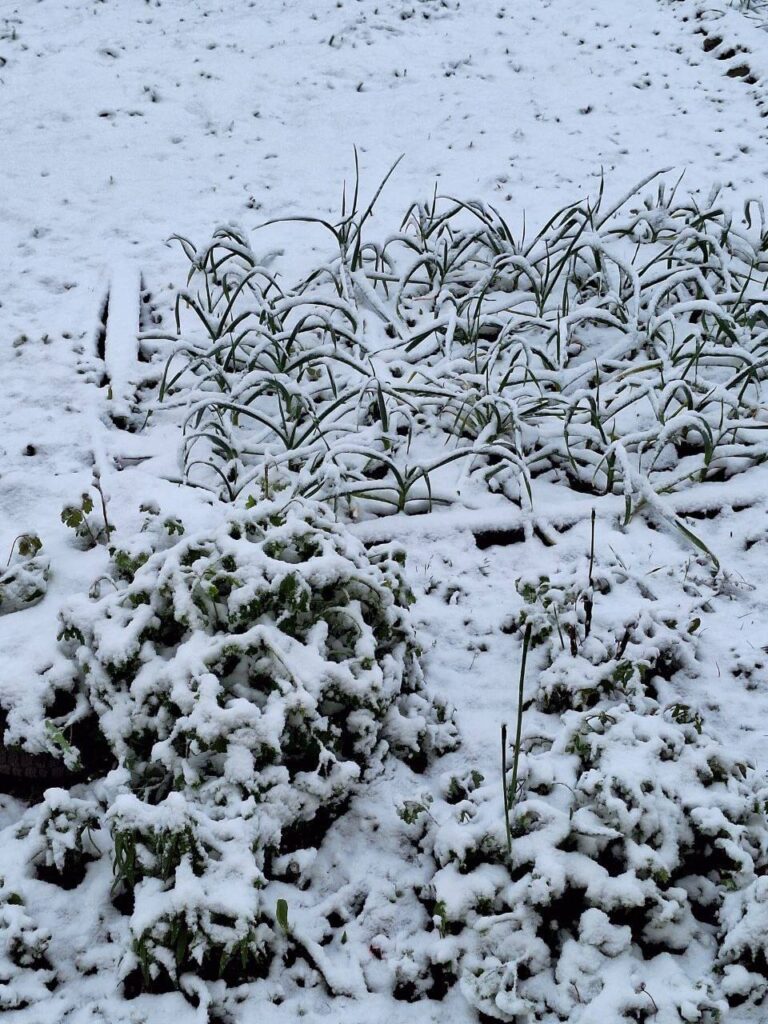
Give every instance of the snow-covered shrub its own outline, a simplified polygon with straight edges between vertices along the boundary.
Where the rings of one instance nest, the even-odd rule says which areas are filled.
[[[185,532],[185,526],[179,518],[172,516],[161,517],[159,507],[154,503],[145,503],[139,508],[145,515],[143,525],[138,532],[126,537],[121,536],[118,543],[111,548],[111,555],[114,572],[120,579],[130,582],[138,570],[151,555],[171,547]]]
[[[475,1007],[490,1017],[504,1021],[573,1020],[713,1020],[726,1006],[717,968],[721,913],[729,930],[720,959],[755,966],[759,928],[736,920],[757,874],[768,866],[767,788],[754,771],[724,750],[696,721],[685,722],[648,698],[595,711],[567,711],[552,736],[530,734],[521,763],[523,791],[511,814],[512,849],[508,855],[501,798],[496,785],[482,785],[466,795],[436,827],[434,810],[418,842],[436,863],[430,890],[444,920],[443,932],[455,930],[462,989]],[[670,983],[659,988],[661,975]]]
[[[101,827],[101,815],[99,806],[93,801],[75,797],[62,788],[51,788],[45,791],[43,800],[38,809],[39,815],[35,826],[40,840],[36,862],[51,880],[79,877],[86,862],[99,855],[100,850],[95,838]]]
[[[280,763],[294,775],[318,769],[328,778],[333,764],[350,761],[362,766],[378,753],[382,736],[405,759],[417,764],[428,749],[453,743],[453,729],[443,708],[423,697],[416,641],[406,614],[412,598],[399,569],[402,553],[388,546],[368,552],[320,506],[294,500],[285,508],[270,502],[245,512],[231,512],[217,531],[183,538],[140,564],[132,578],[94,602],[81,602],[64,615],[62,635],[80,666],[88,696],[114,749],[138,777],[137,789],[164,795],[180,780],[187,785],[198,785],[210,767],[249,779],[251,758],[258,769]]]
[[[38,926],[27,911],[22,896],[0,879],[0,1010],[10,1010],[24,1007],[46,998],[55,982],[55,973],[46,956],[51,937],[48,931]]]
[[[260,806],[252,796],[235,803],[231,797],[226,805],[206,807],[189,795],[174,791],[156,806],[127,793],[118,797],[108,813],[114,844],[116,874],[134,891],[135,904],[130,922],[131,950],[122,963],[124,976],[138,966],[147,989],[177,982],[180,974],[190,969],[209,978],[224,976],[233,981],[263,974],[281,937],[266,915],[260,892],[266,883],[263,846],[266,841],[280,842],[280,816]]]
[[[79,669],[83,688],[120,766],[130,772],[130,781],[109,811],[118,878],[135,892],[135,957],[149,985],[172,983],[191,965],[213,974],[224,973],[224,965],[240,963],[246,977],[262,970],[273,933],[259,895],[277,854],[318,845],[329,824],[343,810],[365,774],[375,770],[389,750],[418,770],[430,755],[454,747],[457,735],[447,706],[425,696],[408,606],[412,599],[401,572],[402,553],[390,546],[367,550],[320,505],[296,500],[285,506],[269,501],[247,511],[230,511],[217,529],[193,535],[148,530],[149,548],[117,558],[118,580],[105,596],[73,606],[64,617],[62,637]]]
[[[717,1024],[727,1009],[727,1002],[718,995],[713,977],[697,973],[707,951],[697,945],[692,955],[673,956],[662,952],[643,961],[632,944],[630,926],[614,926],[606,914],[590,908],[579,915],[572,933],[563,939],[558,955],[553,955],[547,942],[538,937],[539,921],[533,927],[514,910],[505,923],[490,922],[477,952],[467,955],[460,984],[467,999],[489,1019],[526,1024],[537,1022],[576,1021],[646,1022],[654,1024],[682,1024],[695,1021],[701,1024]]]
[[[0,615],[14,612],[38,603],[46,594],[50,568],[50,562],[47,556],[41,553],[42,543],[35,534],[26,534],[19,537],[14,543],[8,565],[0,574]]]
[[[655,677],[669,679],[677,670],[695,670],[695,621],[680,621],[680,608],[666,614],[648,594],[641,593],[625,571],[618,566],[595,567],[589,578],[585,570],[565,569],[552,576],[518,579],[515,586],[524,603],[507,629],[523,631],[530,624],[532,646],[542,649],[534,701],[539,710],[550,712],[593,707],[603,700],[645,696]]]
[[[750,997],[755,1000],[762,998],[768,989],[768,877],[764,873],[746,887],[727,894],[724,899],[720,915],[721,939],[719,962],[724,974],[723,986],[732,1002],[739,1003]]]

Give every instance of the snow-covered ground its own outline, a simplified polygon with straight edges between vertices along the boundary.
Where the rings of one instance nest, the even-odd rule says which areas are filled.
[[[330,235],[315,223],[263,223],[300,214],[339,220],[343,182],[350,197],[357,148],[366,202],[397,157],[404,156],[378,199],[365,237],[394,234],[411,203],[438,193],[493,204],[514,231],[532,235],[557,209],[605,190],[607,205],[656,172],[704,206],[714,184],[741,231],[745,203],[767,193],[768,42],[759,5],[691,0],[506,0],[40,0],[0,2],[0,344],[3,356],[3,427],[0,437],[0,553],[29,569],[14,539],[33,534],[44,543],[31,568],[45,598],[0,617],[0,705],[8,711],[9,740],[44,739],[50,678],[63,671],[59,614],[114,571],[104,544],[79,544],[61,511],[92,495],[95,530],[102,524],[96,470],[116,544],[130,546],[152,506],[194,530],[214,531],[226,513],[205,491],[179,481],[180,414],[162,410],[143,422],[157,398],[157,363],[139,363],[135,335],[173,332],[173,298],[190,268],[175,232],[203,246],[220,224],[238,224],[279,281],[290,284],[334,255]],[[521,984],[537,972],[536,936],[520,924],[521,945],[495,931],[525,902],[519,865],[499,884],[500,859],[470,871],[457,851],[471,849],[483,828],[504,845],[500,727],[514,734],[525,615],[546,615],[523,582],[549,576],[563,592],[564,623],[588,590],[594,599],[595,643],[636,620],[646,643],[675,655],[637,705],[600,722],[635,738],[623,742],[658,816],[667,814],[663,727],[654,721],[651,781],[642,777],[643,742],[629,718],[653,707],[704,717],[706,742],[689,721],[682,806],[744,866],[750,849],[759,878],[732,885],[731,924],[743,891],[758,910],[731,942],[753,943],[749,970],[765,975],[764,837],[743,807],[764,805],[768,731],[768,469],[759,464],[720,481],[691,484],[664,495],[665,513],[694,532],[694,541],[662,515],[639,513],[623,526],[624,496],[581,493],[553,478],[533,479],[533,504],[466,488],[463,499],[425,515],[360,516],[349,527],[363,542],[397,540],[404,546],[427,690],[455,706],[461,746],[434,759],[423,774],[392,757],[356,796],[315,853],[297,868],[300,885],[271,880],[267,900],[285,899],[301,954],[277,974],[233,988],[186,979],[186,993],[136,994],[122,986],[136,916],[113,895],[111,839],[103,821],[94,826],[99,849],[76,888],[62,888],[44,870],[39,808],[0,795],[0,928],[0,1008],[17,1024],[238,1021],[508,1021],[709,1020],[724,993],[703,994],[714,942],[714,922],[681,918],[688,876],[646,926],[664,950],[673,931],[679,958],[660,952],[645,973],[626,936],[630,925],[608,924],[609,901],[563,906],[588,953],[563,949],[550,1009],[530,1019],[507,978],[502,1000],[470,979],[473,964],[522,964]],[[566,711],[550,767],[536,768],[534,744],[521,768],[529,782],[548,772],[563,821],[578,816],[573,748],[563,746],[579,709]],[[744,955],[716,966],[733,1004],[721,1019],[757,1023],[765,1018],[764,987],[745,981]],[[530,652],[527,697],[562,677],[553,636]],[[572,878],[577,900],[602,881],[534,849],[541,885]],[[727,761],[728,800],[709,803],[698,793],[699,767]],[[525,736],[549,735],[558,716],[535,700],[526,713]],[[11,951],[16,935],[48,934],[45,955]],[[449,780],[474,774],[486,781],[458,805]],[[107,806],[115,779],[74,793]],[[579,838],[560,836],[562,856],[581,856],[592,819]],[[569,671],[588,675],[601,656],[586,647]],[[495,901],[495,919],[482,921],[467,892]],[[443,993],[439,968],[462,962],[465,973]],[[749,795],[736,782],[742,761],[754,764]],[[612,581],[604,592],[592,580],[592,563]],[[591,986],[602,975],[608,982],[602,1005]],[[757,397],[755,419],[766,423],[764,399]]]

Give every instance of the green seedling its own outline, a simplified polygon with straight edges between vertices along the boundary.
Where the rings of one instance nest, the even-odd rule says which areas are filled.
[[[65,506],[61,513],[61,520],[63,524],[73,530],[78,538],[86,542],[88,547],[95,547],[100,541],[109,544],[111,538],[112,528],[107,517],[106,503],[98,475],[94,472],[94,486],[100,498],[103,522],[100,526],[93,516],[94,508],[93,498],[87,492],[83,492],[79,504]]]
[[[288,902],[283,898],[277,899],[275,918],[282,931],[286,934],[288,934],[290,930],[288,918]]]
[[[6,566],[9,567],[15,550],[23,559],[32,558],[39,553],[42,548],[42,542],[38,535],[30,533],[17,536],[12,543]]]

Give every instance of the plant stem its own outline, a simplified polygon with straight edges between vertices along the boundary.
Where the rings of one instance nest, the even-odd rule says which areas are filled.
[[[107,544],[109,544],[111,539],[111,527],[107,515],[106,500],[100,482],[100,473],[94,468],[93,479],[93,484],[99,495],[101,503]]]
[[[506,746],[507,728],[506,724],[501,724],[503,788],[506,831],[508,852],[511,856],[511,830],[509,818],[510,810],[517,801],[517,793],[519,762],[521,746],[525,672],[532,628],[532,624],[528,623],[524,634],[522,658],[519,678],[516,729],[512,770],[511,801],[506,781]]]
[[[596,515],[594,507],[591,514],[591,538],[588,576],[589,588],[588,592],[584,595],[585,617],[585,624],[584,635],[585,641],[589,636],[591,632],[594,595],[594,587],[593,574],[595,550],[595,525]]]
[[[19,534],[13,541],[10,551],[7,563],[6,564],[6,568],[10,565],[16,545],[23,535]]]
[[[94,547],[98,546],[98,535],[94,533],[89,522],[85,513],[83,511],[82,516],[82,523],[86,530]]]
[[[532,628],[530,621],[526,627],[523,642],[523,650],[519,680],[516,731],[512,775],[512,800],[516,803],[517,795],[518,767],[521,744],[525,671]]]
[[[505,823],[508,853],[511,857],[511,833],[509,817],[509,797],[506,780],[507,770],[506,755],[507,727],[506,723],[502,723],[501,728],[501,750],[502,772],[503,799],[505,815]]]

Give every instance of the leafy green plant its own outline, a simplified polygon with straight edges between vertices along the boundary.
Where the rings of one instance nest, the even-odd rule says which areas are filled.
[[[49,558],[42,552],[43,544],[38,535],[30,533],[17,536],[12,543],[5,569],[0,572],[0,615],[18,611],[38,603],[46,594],[50,568]]]
[[[571,709],[588,710],[603,701],[620,698],[632,700],[654,692],[655,681],[671,679],[677,671],[696,672],[697,630],[689,628],[707,604],[704,596],[691,597],[686,617],[672,619],[660,613],[648,588],[620,564],[600,565],[591,547],[588,570],[566,570],[554,575],[518,579],[515,587],[523,603],[507,628],[518,631],[530,629],[531,647],[539,649],[539,673],[533,701],[541,711],[555,713]],[[616,615],[609,594],[623,596]],[[679,627],[682,621],[690,624],[684,631]]]
[[[18,1007],[18,990],[23,991],[27,1000],[43,1000],[57,980],[56,973],[49,961],[47,955],[52,936],[49,931],[37,925],[21,892],[15,890],[4,880],[0,878],[0,970],[4,981],[0,988],[0,1008],[11,1011]]]
[[[288,902],[283,898],[278,899],[276,906],[275,918],[282,931],[287,934],[290,930],[288,918]]]
[[[41,540],[37,534],[28,533],[30,534],[21,534],[15,538],[12,544],[7,562],[6,567],[10,566],[15,550],[21,558],[26,559],[34,558],[40,551],[43,545]]]
[[[695,718],[672,720],[658,703],[646,699],[633,708],[615,701],[592,711],[566,713],[546,743],[533,730],[523,738],[525,790],[513,809],[511,854],[507,830],[489,811],[497,802],[496,785],[480,785],[450,814],[447,803],[428,823],[428,833],[415,840],[435,861],[430,890],[438,936],[457,935],[462,992],[476,1010],[496,1019],[545,1017],[553,1004],[562,1015],[582,1012],[586,1005],[609,1006],[612,1017],[632,1019],[646,1002],[643,985],[651,983],[659,955],[676,984],[655,993],[660,1013],[681,1021],[692,1004],[701,1015],[728,1012],[727,987],[721,990],[719,964],[742,964],[745,985],[759,992],[763,984],[755,970],[759,927],[765,916],[762,876],[768,855],[765,784],[756,770],[733,757]],[[701,969],[691,979],[687,957],[693,948]],[[466,904],[476,892],[471,914]]]
[[[182,239],[190,264],[188,285],[177,294],[177,341],[168,359],[159,394],[167,407],[183,407],[185,478],[232,502],[259,486],[266,496],[282,489],[331,501],[346,514],[429,511],[433,504],[459,503],[470,484],[518,502],[532,502],[537,476],[559,479],[583,492],[624,495],[627,519],[640,511],[665,524],[715,560],[707,546],[663,499],[691,481],[725,479],[768,458],[766,427],[760,412],[766,370],[763,254],[768,240],[747,217],[747,231],[738,229],[715,191],[702,203],[661,181],[655,193],[645,192],[654,174],[614,203],[607,203],[603,183],[596,198],[569,204],[554,214],[532,238],[515,235],[498,211],[484,203],[438,196],[410,207],[398,231],[380,242],[362,239],[373,206],[360,204],[358,168],[355,189],[337,224],[309,216],[335,239],[337,253],[292,289],[278,283],[237,228],[220,229],[202,249]]]
[[[388,545],[367,550],[319,504],[293,499],[287,505],[264,501],[245,511],[231,511],[216,530],[193,534],[167,530],[159,514],[150,513],[147,530],[140,533],[111,590],[64,613],[60,642],[77,669],[79,684],[120,767],[131,781],[106,814],[114,846],[115,894],[132,893],[136,905],[132,953],[124,962],[124,974],[141,987],[177,986],[185,970],[236,980],[260,975],[284,940],[300,942],[280,911],[273,919],[263,902],[275,858],[287,849],[318,845],[331,824],[388,753],[421,771],[431,755],[453,748],[458,740],[449,707],[424,693],[415,638],[407,613],[412,597],[402,573],[403,552]]]
[[[88,861],[97,858],[101,852],[96,838],[101,830],[101,814],[99,806],[93,801],[81,799],[60,788],[51,788],[46,790],[36,826],[40,841],[35,861],[38,866],[47,870],[51,876],[61,879],[77,877]]]
[[[45,731],[49,746],[58,755],[59,755],[69,769],[75,772],[82,767],[78,751],[67,738],[62,730],[51,719],[46,719],[45,726]]]
[[[64,525],[73,530],[77,538],[82,541],[89,547],[95,547],[102,539],[106,540],[106,530],[90,518],[94,510],[94,505],[92,497],[84,491],[78,504],[67,505],[62,508],[60,519]]]

